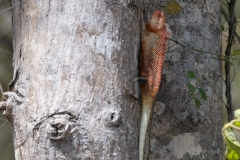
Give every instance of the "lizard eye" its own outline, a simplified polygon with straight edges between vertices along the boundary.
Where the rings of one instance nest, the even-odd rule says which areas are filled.
[[[158,13],[157,17],[159,18],[163,18],[164,17],[164,13],[160,12],[161,13]]]

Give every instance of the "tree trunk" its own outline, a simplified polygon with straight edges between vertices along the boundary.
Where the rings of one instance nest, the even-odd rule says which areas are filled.
[[[29,0],[25,1],[13,0],[14,68],[15,81],[10,84],[11,92],[7,93],[8,97],[12,97],[15,106],[10,111],[14,132],[15,155],[17,160],[44,159],[137,159],[138,153],[138,126],[137,121],[140,109],[128,93],[134,89],[133,81],[137,74],[138,57],[140,40],[139,13],[137,7],[128,7],[127,1],[99,1],[93,0],[77,1],[73,0],[67,1],[45,1]]]
[[[172,39],[176,40],[184,45],[188,47],[182,47],[181,45],[174,45],[175,43],[170,40],[170,48],[165,58],[165,62],[163,66],[163,71],[162,80],[159,93],[156,99],[156,103],[153,115],[150,139],[150,160],[171,159],[207,159],[205,160],[214,159],[223,159],[223,142],[221,132],[223,124],[222,94],[221,61],[212,58],[213,55],[192,50],[189,47],[195,48],[205,51],[214,53],[221,54],[221,40],[220,1],[211,0],[199,1],[194,1],[180,1],[180,5],[183,10],[179,13],[172,15],[167,15],[167,20],[172,31]],[[194,103],[194,100],[191,100],[186,85],[189,82],[195,86],[204,89],[207,95],[207,100],[205,101],[199,98],[202,104],[198,109]],[[196,78],[186,78],[187,70],[195,71]],[[165,12],[170,12],[172,11],[166,10],[168,3],[161,3],[162,6],[165,5]],[[155,8],[147,9],[150,15],[155,9]],[[172,12],[174,11],[173,7]]]
[[[117,1],[108,0],[102,1],[91,0],[79,1],[72,0],[66,1],[55,1],[47,0],[43,1],[31,0],[25,1],[13,0],[14,71],[14,79],[10,85],[10,91],[5,93],[6,113],[13,125],[15,155],[17,160],[46,159],[111,159],[121,160],[130,159],[134,160],[138,159],[138,139],[140,115],[140,108],[129,93],[135,94],[134,83],[134,78],[138,76],[138,55],[140,47],[142,25],[141,6],[145,8],[149,17],[157,9],[165,10],[160,7],[168,4],[164,1],[145,1],[143,5],[141,1],[131,1],[127,0]],[[149,159],[222,159],[222,139],[221,135],[222,117],[221,61],[212,59],[211,55],[195,51],[178,45],[176,51],[166,54],[160,91],[157,97],[151,126]],[[205,1],[185,1],[179,2],[184,11],[172,16],[167,14],[167,20],[173,32],[172,37],[185,45],[220,54],[221,38],[219,2],[212,0]],[[206,90],[208,98],[200,108],[196,108],[186,89],[186,85],[188,81]],[[197,77],[201,79],[200,84],[194,79],[187,79],[186,72],[190,69],[196,71]],[[168,51],[176,49],[175,46]],[[169,46],[175,44],[171,42]]]

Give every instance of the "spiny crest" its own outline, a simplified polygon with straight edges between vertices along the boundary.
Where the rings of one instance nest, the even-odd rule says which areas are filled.
[[[170,38],[172,34],[172,32],[168,24],[166,22],[166,27],[165,36],[168,38]]]

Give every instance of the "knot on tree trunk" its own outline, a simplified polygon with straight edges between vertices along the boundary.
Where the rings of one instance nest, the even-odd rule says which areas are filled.
[[[62,114],[64,115],[54,115],[51,120],[50,118],[48,125],[47,123],[47,132],[51,140],[60,140],[64,139],[69,135],[70,135],[79,129],[77,128],[79,127],[73,127],[76,125],[72,122],[71,121],[71,116],[67,114]]]
[[[110,111],[106,111],[103,115],[103,119],[105,126],[111,127],[110,126],[118,127],[120,125],[120,121],[121,117],[119,111],[109,110]]]

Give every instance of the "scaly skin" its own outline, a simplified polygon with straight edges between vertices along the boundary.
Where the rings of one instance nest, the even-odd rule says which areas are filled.
[[[164,57],[166,49],[167,41],[171,34],[171,32],[166,23],[164,13],[158,10],[156,10],[153,15],[150,21],[146,26],[142,46],[141,77],[146,77],[147,81],[142,87],[142,108],[141,125],[140,129],[139,148],[139,160],[143,160],[145,138],[148,124],[152,108],[154,100],[159,88],[161,79],[162,70],[162,66],[164,61]]]

